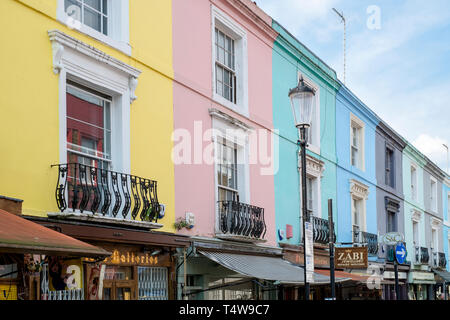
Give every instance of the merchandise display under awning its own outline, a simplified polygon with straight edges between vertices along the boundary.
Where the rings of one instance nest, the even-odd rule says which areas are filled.
[[[0,253],[27,253],[42,254],[58,256],[97,257],[106,257],[111,255],[111,253],[103,249],[81,241],[45,227],[0,209]]]

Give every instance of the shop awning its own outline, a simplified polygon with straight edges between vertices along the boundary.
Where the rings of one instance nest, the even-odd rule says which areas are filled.
[[[198,250],[198,252],[215,262],[223,266],[240,274],[250,277],[260,279],[275,281],[280,284],[293,284],[304,285],[304,272],[303,268],[295,265],[279,257],[250,255],[233,253],[228,253],[217,251]],[[310,284],[326,284],[330,282],[330,277],[321,274],[314,273],[313,277],[314,281]]]
[[[96,257],[103,257],[110,256],[111,253],[103,249],[78,240],[30,221],[8,212],[0,209],[0,252],[13,253],[19,253],[42,254],[58,256]]]
[[[445,271],[441,270],[433,269],[433,272],[441,278],[446,282],[450,282],[450,272]]]
[[[353,281],[361,283],[366,283],[369,276],[365,276],[347,272],[335,270],[335,278],[348,279],[349,281]],[[316,273],[329,277],[330,275],[330,270],[328,269],[315,269],[315,273]]]

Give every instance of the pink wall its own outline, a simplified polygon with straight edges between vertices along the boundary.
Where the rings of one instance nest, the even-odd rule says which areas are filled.
[[[203,131],[212,127],[212,119],[208,112],[209,108],[215,108],[244,122],[256,129],[264,128],[272,130],[272,47],[274,36],[266,33],[249,17],[240,13],[232,3],[236,0],[173,0],[173,62],[175,78],[174,85],[174,129],[187,129],[194,137],[194,121],[201,121]],[[221,105],[212,100],[212,65],[211,4],[213,4],[242,26],[247,32],[249,118],[244,117]],[[214,237],[215,223],[215,174],[213,165],[199,164],[175,165],[175,206],[176,217],[184,217],[186,212],[193,212],[195,216],[195,227],[190,230],[182,229],[182,234]],[[276,245],[274,190],[274,180],[272,175],[261,176],[259,169],[265,165],[255,164],[249,166],[250,204],[265,208],[265,218],[268,229],[266,234],[267,244]],[[259,25],[267,23],[270,19],[260,13]],[[211,142],[204,142],[204,148]],[[192,162],[194,157],[192,149]]]

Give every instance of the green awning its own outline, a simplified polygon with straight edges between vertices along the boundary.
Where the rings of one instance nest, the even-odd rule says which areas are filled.
[[[450,282],[450,272],[449,272],[442,270],[433,269],[433,272],[441,278],[442,278],[442,281],[439,282]]]

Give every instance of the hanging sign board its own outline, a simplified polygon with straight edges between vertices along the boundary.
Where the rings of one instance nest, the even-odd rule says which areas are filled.
[[[380,242],[387,245],[396,245],[400,242],[405,242],[405,240],[404,235],[398,232],[390,232],[380,236]]]
[[[313,282],[314,266],[314,262],[313,241],[313,227],[311,223],[309,222],[305,222],[305,244],[306,262],[305,262],[307,282]]]
[[[348,248],[335,248],[335,268],[362,269],[367,269],[368,265],[368,247],[350,247]]]

